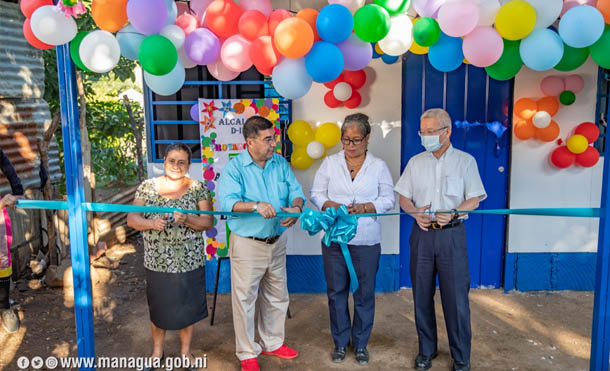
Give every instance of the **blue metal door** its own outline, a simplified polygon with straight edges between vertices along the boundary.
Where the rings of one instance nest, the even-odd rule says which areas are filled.
[[[422,112],[427,109],[441,107],[447,110],[453,120],[452,141],[454,147],[467,152],[475,157],[488,197],[479,207],[486,209],[506,208],[507,204],[509,162],[510,128],[499,138],[484,125],[467,128],[456,127],[456,121],[462,121],[486,123],[497,121],[508,127],[509,112],[512,108],[512,82],[499,82],[488,77],[484,69],[464,64],[458,69],[450,73],[439,72],[431,66],[426,55],[416,55],[409,52],[403,62],[402,129],[402,141],[401,170],[405,167],[410,158],[423,150],[417,133]],[[504,216],[489,215],[491,216],[472,215],[466,223],[469,260],[471,279],[471,287],[501,287],[502,283],[505,251],[505,234],[506,220]],[[409,272],[409,237],[413,219],[408,216],[401,216],[400,251],[400,287],[412,287]]]

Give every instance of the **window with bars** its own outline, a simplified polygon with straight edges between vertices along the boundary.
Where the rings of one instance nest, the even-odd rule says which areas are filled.
[[[600,135],[596,145],[597,148],[602,156],[605,150],[607,127],[607,123],[610,110],[610,70],[608,69],[599,68],[598,81],[596,115],[596,123],[600,130]]]
[[[191,118],[190,109],[200,98],[215,99],[280,98],[279,106],[282,149],[282,154],[289,158],[291,149],[286,130],[291,120],[291,101],[281,97],[273,88],[270,78],[262,75],[253,67],[242,73],[234,80],[225,82],[216,80],[207,70],[205,66],[197,66],[186,70],[186,80],[182,89],[172,96],[159,96],[145,86],[145,107],[147,127],[148,149],[149,162],[163,162],[163,155],[168,145],[174,142],[182,142],[188,145],[193,153],[193,162],[201,162],[201,151],[199,123]]]

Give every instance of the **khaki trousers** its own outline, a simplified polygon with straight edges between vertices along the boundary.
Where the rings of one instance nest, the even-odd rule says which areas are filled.
[[[230,238],[232,309],[236,346],[236,355],[240,361],[258,356],[262,350],[270,352],[276,350],[284,343],[286,314],[289,304],[286,273],[286,234],[283,234],[275,244],[268,244],[231,233]],[[258,332],[260,339],[260,344],[255,342],[255,308],[258,304]]]

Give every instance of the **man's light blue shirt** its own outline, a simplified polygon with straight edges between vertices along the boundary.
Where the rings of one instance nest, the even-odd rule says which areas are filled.
[[[305,199],[302,189],[288,163],[283,157],[275,153],[266,163],[264,169],[256,164],[247,149],[237,156],[232,158],[224,168],[221,173],[218,184],[218,196],[223,211],[233,211],[233,207],[236,202],[264,202],[272,204],[277,213],[281,211],[280,207],[290,207],[294,199],[299,198]],[[280,226],[280,218],[264,219],[259,216],[242,216],[238,217],[229,217],[228,222],[230,230],[242,236],[264,238],[280,235],[285,229]]]

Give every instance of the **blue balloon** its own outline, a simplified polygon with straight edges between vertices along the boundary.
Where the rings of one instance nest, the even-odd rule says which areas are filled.
[[[172,95],[179,91],[185,83],[185,70],[182,64],[178,61],[172,71],[165,75],[152,75],[145,71],[144,72],[144,80],[150,89],[157,94],[165,96]]]
[[[276,91],[285,98],[290,99],[296,99],[305,95],[310,89],[312,84],[312,80],[306,70],[304,58],[298,58],[294,59],[288,58],[284,58],[273,68],[272,77],[273,86]]]
[[[531,69],[537,71],[545,71],[551,69],[557,65],[562,58],[564,51],[564,43],[558,34],[549,29],[535,29],[532,33],[522,40],[520,44],[520,55],[525,65]]]
[[[177,6],[174,0],[164,0],[168,11],[168,15],[165,24],[166,25],[174,24],[177,17]]]
[[[116,38],[120,46],[121,55],[126,58],[134,61],[138,59],[138,53],[140,45],[147,36],[140,33],[131,25],[127,25],[117,32]]]
[[[386,54],[382,54],[381,57],[382,61],[387,64],[392,64],[398,61],[399,57],[400,56],[393,56]]]
[[[373,52],[372,58],[375,59],[380,58],[382,55],[376,52],[375,47],[376,43],[371,43]]]
[[[305,57],[305,64],[308,74],[312,77],[314,81],[322,83],[329,82],[337,78],[342,73],[344,65],[344,59],[340,49],[336,45],[323,41],[319,41],[314,43],[313,47]]]
[[[353,17],[349,9],[341,4],[330,4],[321,9],[316,20],[316,28],[319,35],[323,40],[332,43],[339,43],[347,39],[352,32],[354,24]]]
[[[457,69],[462,63],[464,59],[464,55],[462,49],[462,39],[458,37],[451,37],[441,32],[441,34],[437,42],[429,48],[428,57],[430,62],[433,67],[442,72],[450,72]]]
[[[595,43],[601,36],[604,30],[605,24],[603,16],[597,8],[587,5],[581,5],[569,9],[561,18],[559,25],[559,34],[565,43],[570,46],[576,48],[581,48],[588,47]]]

